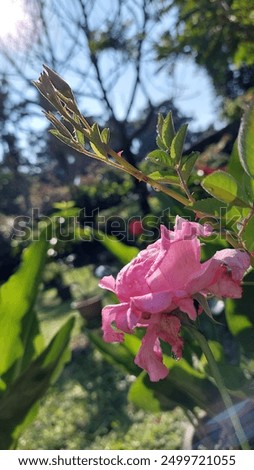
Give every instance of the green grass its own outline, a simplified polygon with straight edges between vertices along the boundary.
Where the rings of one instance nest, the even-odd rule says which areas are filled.
[[[93,270],[94,266],[89,265],[78,268],[69,269],[64,272],[63,277],[64,284],[70,286],[72,296],[74,300],[82,299],[85,297],[90,297],[98,294],[102,292],[101,288],[98,287],[98,279],[93,274]]]
[[[177,409],[172,412],[154,414],[141,411],[128,402],[127,396],[129,388],[134,378],[122,372],[105,361],[100,353],[89,342],[85,333],[84,322],[78,312],[72,308],[71,302],[62,302],[58,296],[55,288],[40,293],[37,305],[37,310],[41,323],[41,328],[47,343],[63,323],[72,315],[76,316],[76,321],[71,343],[72,351],[72,360],[65,368],[60,378],[48,391],[42,400],[39,412],[36,419],[24,433],[20,439],[18,449],[73,449],[181,449],[183,430],[186,422],[181,410]],[[84,275],[86,288],[93,289],[95,284],[93,275],[91,275],[88,267],[77,270],[71,270],[65,278],[67,284],[76,283],[81,284],[82,275]]]
[[[84,336],[82,348],[76,347],[71,361],[56,384],[50,389],[42,401],[38,417],[22,436],[19,443],[18,449],[139,449],[181,449],[182,436],[185,422],[181,410],[155,415],[138,410],[128,403],[127,397],[128,389],[133,377],[126,376],[104,361],[99,352],[94,350],[88,343],[86,348]]]
[[[54,280],[56,277],[61,282],[63,287],[69,286],[71,294],[73,300],[78,300],[95,295],[102,292],[98,285],[98,279],[93,273],[95,266],[93,265],[88,265],[77,268],[72,267],[62,263],[54,262],[54,261],[47,264],[45,270],[43,278],[47,282]],[[45,300],[45,295],[43,292],[43,297]]]

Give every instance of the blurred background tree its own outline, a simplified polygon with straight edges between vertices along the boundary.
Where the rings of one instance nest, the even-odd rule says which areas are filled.
[[[72,149],[68,149],[49,134],[46,120],[41,117],[41,106],[49,110],[50,106],[36,92],[30,81],[39,75],[43,62],[53,68],[72,84],[83,113],[103,126],[110,127],[112,133],[111,144],[118,151],[124,150],[125,157],[132,163],[139,163],[155,146],[155,132],[157,113],[172,110],[177,128],[189,118],[183,117],[176,104],[179,91],[176,85],[174,71],[179,62],[189,64],[187,57],[207,71],[213,82],[216,92],[222,99],[222,103],[240,96],[253,85],[253,68],[251,52],[253,48],[253,12],[249,10],[246,0],[201,0],[197,2],[177,0],[113,0],[109,2],[85,0],[62,1],[52,0],[17,0],[8,3],[1,16],[0,53],[0,118],[1,122],[0,171],[0,210],[6,217],[29,213],[35,206],[48,216],[52,211],[52,204],[64,200],[72,200],[90,216],[95,208],[108,209],[131,199],[139,215],[151,213],[147,189],[145,185],[108,171],[97,163],[82,159]],[[217,132],[212,128],[203,133],[189,133],[187,144],[203,151],[210,145],[216,144],[219,150],[230,152],[238,128],[239,108],[231,104],[231,117],[235,122]],[[218,118],[215,128],[224,127],[222,121]],[[12,17],[12,28],[8,26]],[[100,185],[100,195],[96,189]]]
[[[175,20],[172,28],[164,30],[155,46],[159,63],[164,63],[167,67],[174,57],[183,56],[190,56],[201,66],[207,70],[212,80],[217,93],[224,98],[234,99],[254,86],[254,7],[246,0],[170,0],[161,2],[161,15],[171,13]]]
[[[155,75],[154,56],[151,40],[156,37],[160,28],[157,13],[157,2],[145,0],[137,2],[131,0],[127,2],[120,0],[109,2],[82,0],[67,1],[31,0],[14,0],[3,8],[0,23],[0,118],[1,122],[0,167],[0,209],[2,216],[1,234],[6,245],[4,261],[2,267],[2,278],[6,280],[10,273],[9,266],[15,267],[18,261],[10,263],[11,255],[15,258],[19,252],[15,246],[10,247],[11,226],[13,218],[19,214],[30,215],[32,208],[37,208],[41,214],[50,215],[55,210],[51,207],[55,202],[73,200],[79,208],[85,208],[86,215],[90,217],[95,208],[101,210],[120,205],[127,197],[133,200],[140,216],[150,212],[147,187],[106,169],[88,159],[84,160],[71,149],[67,148],[48,133],[48,125],[41,112],[41,107],[49,109],[50,105],[38,95],[31,83],[39,74],[44,62],[72,82],[79,102],[85,115],[105,126],[110,126],[112,133],[112,145],[117,151],[124,150],[126,158],[131,162],[138,161],[155,146],[155,130],[158,111],[166,112],[173,109],[177,124],[181,124],[183,119],[174,106],[169,85],[165,86],[159,97],[153,98],[155,87],[159,87],[160,77]],[[80,264],[84,261],[84,251],[79,245],[74,247]],[[68,256],[73,250],[65,244],[61,256]],[[100,251],[97,245],[96,252]]]
[[[157,114],[172,111],[176,127],[192,119],[184,117],[179,98],[184,92],[182,83],[191,64],[196,64],[195,73],[201,68],[210,79],[214,89],[213,101],[226,110],[223,121],[217,112],[211,128],[202,123],[204,103],[201,96],[204,80],[194,79],[188,84],[187,95],[191,96],[195,85],[198,92],[195,112],[203,132],[189,132],[186,145],[202,152],[202,161],[196,170],[205,172],[226,163],[239,126],[239,117],[246,98],[240,98],[251,91],[254,80],[253,37],[254,13],[248,0],[76,0],[9,0],[0,7],[0,243],[1,250],[0,271],[1,284],[17,267],[21,250],[19,241],[12,237],[16,215],[24,216],[24,223],[17,227],[25,232],[26,218],[36,207],[43,215],[58,215],[62,221],[77,215],[77,209],[86,208],[82,223],[99,208],[112,223],[120,215],[126,220],[136,215],[160,215],[172,202],[157,193],[148,192],[144,185],[80,156],[59,142],[49,133],[46,119],[42,116],[41,108],[50,109],[50,105],[36,91],[30,82],[39,76],[43,62],[58,72],[74,89],[80,108],[89,119],[111,129],[111,145],[117,151],[124,150],[125,157],[132,163],[146,165],[142,160],[148,152],[154,149]],[[109,433],[116,432],[116,448],[124,444],[118,442],[119,430],[122,442],[125,431],[118,410],[128,413],[131,422],[125,421],[127,427],[136,421],[143,426],[144,416],[126,408],[129,376],[116,374],[111,365],[106,367],[97,350],[92,350],[87,335],[74,337],[72,347],[74,359],[55,392],[46,397],[40,420],[20,445],[26,448],[54,446],[58,448],[96,448],[96,436],[106,446]],[[119,253],[126,259],[128,251],[125,245],[119,245],[118,262],[98,243],[73,242],[74,233],[65,239],[64,225],[59,223],[57,235],[61,232],[61,240],[52,237],[47,255],[47,263],[36,307],[39,313],[40,325],[50,339],[57,326],[73,312],[71,301],[98,294],[98,276],[117,272],[120,266]],[[151,448],[156,443],[167,450],[169,422],[177,439],[176,447],[180,445],[182,413],[175,424],[171,412],[164,422],[162,417],[158,419],[158,425],[149,416],[147,429],[153,429],[147,441],[139,443],[134,429],[135,438],[125,444],[129,449],[136,446]],[[66,410],[74,409],[73,421],[66,423]],[[159,428],[163,433],[161,445],[155,435]],[[143,246],[139,238],[135,236],[132,245]],[[102,228],[110,233],[111,228],[109,223]],[[175,71],[182,64],[180,76]],[[93,388],[97,398],[91,398]],[[138,433],[145,436],[143,427]],[[89,405],[83,409],[85,400]],[[41,439],[36,443],[35,435]],[[44,431],[46,438],[41,442]]]
[[[29,154],[30,173],[41,174],[43,180],[55,183],[55,179],[62,184],[72,184],[76,178],[87,172],[87,166],[71,151],[53,141],[50,136],[45,137],[45,123],[38,118],[40,110],[36,102],[49,109],[48,105],[35,94],[30,82],[40,71],[43,62],[67,78],[71,80],[84,113],[104,126],[110,126],[113,136],[112,145],[118,150],[124,150],[126,158],[133,164],[136,158],[144,157],[144,149],[141,150],[141,142],[146,142],[146,151],[154,147],[156,114],[161,110],[173,109],[177,115],[168,86],[163,91],[159,100],[153,98],[154,90],[150,84],[159,87],[159,77],[154,74],[156,70],[152,42],[157,36],[160,29],[160,22],[157,11],[158,1],[143,0],[138,2],[131,0],[127,2],[120,0],[109,2],[78,0],[71,1],[24,0],[23,4],[29,14],[26,23],[27,35],[22,46],[22,38],[13,38],[13,46],[6,44],[6,40],[0,38],[0,46],[4,71],[2,75],[2,87],[4,91],[4,76],[8,76],[12,107],[5,118],[12,123],[14,110],[18,119],[15,125],[16,137],[20,144],[26,140],[25,154]],[[139,196],[141,213],[149,212],[146,187],[142,184],[134,182],[135,190]],[[147,128],[153,129],[148,138]]]
[[[0,210],[5,221],[1,227],[10,226],[10,219],[19,214],[30,214],[32,208],[37,208],[45,215],[52,214],[52,206],[55,202],[73,200],[79,208],[85,208],[87,217],[92,215],[94,209],[107,210],[114,206],[119,214],[119,205],[124,206],[132,200],[134,209],[139,216],[152,212],[146,186],[102,167],[97,163],[81,158],[71,149],[58,142],[48,132],[47,121],[41,116],[41,106],[48,110],[51,106],[38,95],[31,83],[39,74],[44,63],[53,68],[72,84],[83,113],[103,126],[110,127],[112,147],[119,151],[124,150],[125,157],[132,163],[139,163],[155,146],[155,131],[158,112],[166,113],[171,109],[177,127],[190,118],[183,117],[176,104],[179,93],[174,71],[179,62],[188,65],[188,57],[206,70],[212,79],[216,92],[225,100],[237,97],[252,86],[253,14],[249,12],[246,0],[223,1],[139,0],[113,0],[109,2],[85,0],[50,0],[17,0],[8,2],[1,15],[0,53],[0,118],[1,122],[0,169]],[[231,115],[236,123],[216,132],[212,128],[203,133],[188,133],[188,144],[203,152],[209,145],[218,144],[218,148],[230,152],[238,128],[239,108],[231,105]],[[11,231],[2,229],[1,234],[6,241]],[[224,125],[217,119],[217,128]],[[231,138],[224,139],[225,134]]]
[[[33,176],[33,184],[38,181],[37,190],[43,185],[45,198],[52,202],[49,186],[71,185],[88,172],[89,163],[85,164],[74,152],[57,143],[46,132],[46,123],[41,117],[39,104],[48,109],[48,105],[39,97],[30,83],[40,72],[42,63],[46,63],[72,83],[84,113],[104,126],[112,128],[112,146],[118,150],[124,150],[126,158],[133,163],[135,159],[140,159],[154,147],[156,114],[160,111],[173,110],[176,122],[180,126],[182,117],[175,107],[174,66],[189,57],[207,71],[213,82],[216,91],[224,100],[236,98],[253,86],[254,76],[253,53],[253,30],[254,14],[246,0],[201,0],[197,1],[167,0],[117,0],[108,2],[84,0],[75,0],[71,3],[64,0],[16,0],[15,13],[10,9],[17,31],[8,30],[6,16],[2,14],[3,31],[0,36],[1,83],[0,88],[2,155],[1,173],[3,181],[0,186],[9,190],[5,194],[6,206],[5,211],[14,212],[13,204],[21,203],[21,211],[39,202],[31,201],[28,174]],[[139,196],[140,208],[143,213],[149,212],[146,187],[134,181],[135,189]],[[4,176],[10,170],[13,176]],[[63,191],[59,189],[59,199]],[[19,177],[19,190],[16,183]],[[167,82],[165,76],[169,70]]]

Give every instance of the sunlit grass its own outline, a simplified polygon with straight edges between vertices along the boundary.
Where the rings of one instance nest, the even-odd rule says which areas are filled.
[[[134,408],[127,400],[128,389],[132,379],[107,364],[99,353],[88,345],[86,348],[74,350],[72,362],[67,366],[58,382],[51,388],[43,399],[38,417],[22,436],[19,443],[19,449],[177,449],[181,448],[184,422],[181,410],[153,415]]]
[[[50,388],[41,403],[39,414],[36,419],[24,433],[19,442],[18,449],[177,449],[181,448],[184,422],[183,412],[178,409],[171,412],[154,414],[139,410],[129,403],[127,397],[129,388],[134,378],[113,367],[104,360],[101,354],[89,341],[87,337],[84,322],[77,310],[74,310],[72,301],[64,302],[58,297],[56,289],[52,288],[40,293],[37,304],[37,310],[41,323],[41,329],[47,342],[67,319],[74,314],[76,321],[71,343],[72,353],[72,360],[66,367],[55,385]],[[83,280],[88,290],[92,292],[96,280],[93,275],[92,268],[87,267],[70,270],[64,280],[70,286],[72,281],[79,282],[82,287]]]

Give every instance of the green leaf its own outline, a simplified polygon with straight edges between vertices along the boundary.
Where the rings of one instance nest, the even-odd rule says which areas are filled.
[[[252,205],[254,200],[254,179],[249,177],[245,172],[242,178],[242,181],[243,197],[247,200],[249,201],[250,205]]]
[[[182,174],[185,181],[188,181],[189,178],[196,162],[200,154],[199,152],[192,152],[191,154],[184,158],[184,161],[181,167]]]
[[[83,147],[85,146],[85,139],[84,135],[80,130],[76,129],[75,130],[75,135],[77,139],[79,144]]]
[[[223,378],[225,386],[230,390],[235,391],[242,391],[243,389],[248,383],[249,382],[246,377],[244,373],[239,366],[236,366],[228,364],[218,364],[218,367]]]
[[[133,335],[125,335],[125,342],[115,345],[105,343],[98,333],[89,333],[89,337],[105,356],[105,359],[121,367],[124,367],[128,372],[139,376],[130,388],[129,395],[129,399],[137,406],[143,409],[153,411],[168,410],[178,406],[191,410],[198,406],[206,411],[211,412],[214,400],[218,399],[218,393],[216,387],[206,378],[204,374],[196,370],[184,359],[177,361],[164,354],[164,363],[171,370],[167,378],[156,383],[150,381],[145,371],[139,374],[140,370],[134,363],[134,359],[141,345],[141,340]]]
[[[254,330],[254,326],[250,319],[249,319],[247,315],[242,315],[239,311],[240,315],[235,316],[237,315],[232,314],[232,308],[233,300],[232,302],[230,301],[231,305],[231,309],[228,310],[229,314],[229,323],[231,332],[235,334],[240,336],[243,332],[249,333],[251,334],[253,338]],[[249,350],[249,346],[253,346],[253,343],[248,341],[245,345],[246,347],[247,345],[247,350]],[[253,347],[252,348],[252,352],[254,352]],[[229,300],[228,303],[229,305]]]
[[[103,140],[100,131],[98,124],[96,122],[91,126],[90,137],[91,141],[90,142],[91,148],[93,149],[97,156],[98,156],[105,159],[107,151],[106,149],[106,145]],[[104,140],[105,138],[105,132],[104,134]]]
[[[96,347],[102,352],[105,359],[109,362],[124,368],[127,372],[131,374],[138,375],[141,370],[134,364],[134,357],[137,352],[133,352],[133,347],[127,340],[123,343],[119,344],[112,344],[106,343],[98,333],[88,331],[87,333],[89,338]],[[134,337],[134,347],[140,345],[140,340]]]
[[[174,138],[173,139],[170,148],[170,155],[173,160],[177,163],[181,161],[183,149],[187,131],[188,125],[189,124],[184,124],[178,131]]]
[[[197,300],[202,307],[205,313],[213,322],[217,324],[218,322],[215,321],[212,315],[212,313],[210,309],[209,305],[205,296],[199,293],[197,293],[193,295],[193,299]]]
[[[169,410],[176,406],[180,406],[184,409],[192,410],[197,406],[205,410],[209,413],[212,413],[213,402],[218,399],[218,392],[215,386],[206,378],[204,374],[196,370],[183,359],[177,361],[164,355],[164,361],[166,365],[170,370],[169,374],[165,379],[158,382],[150,382],[149,377],[142,372],[130,388],[129,397],[136,405],[146,410],[149,410],[149,398],[151,401],[150,410],[158,411]],[[142,395],[138,395],[138,389]],[[144,400],[141,399],[144,395]]]
[[[62,79],[63,78],[59,75],[53,70],[47,66],[43,64],[44,69],[45,69],[50,80],[50,81],[56,89],[60,91],[62,95],[70,99],[74,99],[72,91],[70,87],[66,81]],[[40,77],[41,80],[45,79],[45,73],[44,76]]]
[[[128,396],[128,400],[135,404],[138,407],[146,411],[153,413],[161,411],[161,404],[158,398],[156,398],[155,393],[152,389],[145,385],[144,380],[146,376],[146,372],[142,372],[137,378],[131,386],[129,390]]]
[[[19,435],[34,417],[38,409],[38,401],[44,394],[52,382],[57,378],[63,367],[70,357],[70,352],[68,347],[70,336],[74,323],[74,318],[70,318],[54,337],[46,348],[8,388],[0,397],[0,449],[8,450],[15,447]]]
[[[173,174],[167,174],[167,172],[161,171],[156,171],[148,175],[151,178],[157,181],[175,185],[179,186],[180,185],[179,178],[176,176],[171,175]]]
[[[65,144],[71,147],[72,148],[76,149],[78,148],[77,145],[72,138],[69,138],[63,135],[56,129],[50,129],[49,132],[50,133],[56,137],[59,140]]]
[[[210,383],[203,373],[197,370],[183,358],[181,360],[177,361],[164,353],[163,356],[163,362],[169,369],[169,375],[163,380],[155,383],[150,381],[148,375],[143,373],[138,377],[138,381],[142,380],[145,386],[152,390],[154,394],[153,399],[159,400],[160,404],[161,410],[171,409],[176,406],[180,406],[187,409],[192,409],[198,406],[209,412],[213,405],[213,401],[218,395],[216,387]],[[142,342],[137,338],[130,335],[125,336],[126,345],[129,349],[134,346],[132,350],[133,355],[136,355]],[[134,345],[127,342],[135,340]],[[206,402],[210,399],[210,403]]]
[[[228,173],[230,173],[236,180],[245,173],[240,161],[238,149],[238,141],[236,140],[233,146],[233,148],[230,156],[229,163],[227,167]]]
[[[250,177],[254,177],[254,102],[252,102],[248,109],[245,113],[242,120],[239,132],[238,141],[238,146],[241,164],[246,172]]]
[[[158,118],[156,131],[157,131],[156,143],[159,148],[159,149],[167,151],[168,149],[167,145],[163,142],[162,135],[162,131],[164,120],[163,116],[160,112],[158,115]]]
[[[254,218],[253,215],[247,223],[242,232],[241,237],[245,247],[248,252],[253,253],[254,251]]]
[[[76,138],[77,139],[79,144],[83,147],[84,147],[85,143],[84,133],[80,130],[76,128],[74,130],[74,134]],[[73,113],[73,118],[76,123],[80,126],[81,126],[80,118],[79,118],[77,114]]]
[[[71,140],[72,140],[72,135],[71,133],[65,125],[51,112],[46,112],[45,114],[48,120],[54,125],[55,129],[56,130],[57,130],[59,134]],[[53,133],[51,132],[53,135],[54,133],[53,131]]]
[[[162,140],[160,136],[157,136],[156,139],[156,143],[159,149],[166,151],[167,151],[167,147]]]
[[[234,205],[238,205],[242,207],[247,207],[248,203],[238,198],[238,187],[237,182],[233,176],[228,173],[218,170],[204,178],[201,184],[206,191],[217,199],[223,202],[228,203],[233,203]]]
[[[133,356],[134,358],[138,352],[141,345],[141,339],[136,336],[132,334],[132,335],[125,334],[125,345],[128,350]],[[139,370],[141,369],[139,368],[138,368]]]
[[[216,341],[209,341],[209,346],[212,351],[214,357],[224,382],[225,386],[230,390],[238,391],[243,389],[243,388],[248,382],[244,373],[238,365],[232,365],[227,363],[222,345]],[[213,376],[211,376],[211,372],[208,364],[206,359],[204,355],[202,355],[201,361],[208,376],[213,380]]]
[[[102,147],[100,145],[96,145],[92,142],[90,142],[90,145],[95,154],[99,157],[105,160],[106,154],[105,156],[106,151],[104,154]]]
[[[131,246],[126,245],[118,240],[117,238],[111,235],[104,234],[103,232],[98,231],[94,231],[97,240],[109,251],[124,265],[128,263],[134,258],[138,255],[139,251],[138,248]]]
[[[193,203],[188,206],[190,208],[194,211],[198,213],[200,212],[201,213],[206,215],[210,215],[218,217],[220,217],[222,208],[226,208],[227,204],[217,200],[213,198],[209,198],[205,199],[202,199]]]
[[[166,151],[160,150],[157,149],[149,153],[146,157],[146,158],[154,163],[159,165],[163,167],[171,167],[172,165],[171,159]]]
[[[78,141],[81,146],[84,147],[85,145],[85,141],[84,134],[80,131],[77,129],[75,129],[75,134]]]
[[[175,134],[175,130],[173,121],[172,112],[169,112],[165,118],[161,118],[163,119],[162,125],[160,122],[161,132],[160,131],[159,135],[161,138],[167,149],[169,149],[174,138]],[[158,119],[158,129],[159,127],[159,117]]]
[[[230,158],[228,167],[228,171],[236,180],[238,184],[238,197],[251,203],[254,198],[254,181],[244,170],[242,165],[241,165],[237,143],[237,140],[234,144],[232,152]]]
[[[248,316],[248,311],[246,310],[241,312],[240,308],[239,301],[234,301],[230,299],[226,299],[226,312],[227,322],[231,332],[234,336],[238,336],[240,342],[249,353],[250,347],[253,353],[254,352],[253,341],[246,341],[246,337],[244,334],[245,333],[249,334],[249,339],[251,339],[250,334],[253,338],[254,330],[254,324]],[[245,339],[241,341],[241,336]],[[254,288],[250,288],[252,292]]]
[[[90,133],[91,140],[96,144],[100,144],[101,142],[101,135],[100,131],[99,126],[95,121],[92,125]]]
[[[108,128],[104,128],[101,132],[101,138],[102,142],[105,142],[103,143],[108,144],[110,139],[110,129]]]
[[[89,333],[89,337],[105,356],[105,359],[121,367],[124,367],[128,372],[139,376],[131,386],[129,394],[129,399],[142,409],[153,411],[168,410],[178,406],[188,409],[193,409],[197,406],[209,412],[212,408],[214,400],[218,399],[218,393],[216,387],[206,378],[204,374],[196,370],[184,359],[177,361],[164,354],[164,363],[169,368],[170,372],[166,379],[155,383],[150,381],[145,372],[139,373],[140,369],[134,363],[134,359],[141,345],[141,340],[133,335],[125,335],[125,342],[115,345],[105,343],[101,337],[96,333]]]
[[[1,286],[0,293],[0,376],[3,376],[12,366],[12,372],[8,377],[8,382],[18,375],[26,366],[31,358],[38,353],[38,349],[41,345],[41,337],[39,334],[39,328],[37,320],[33,310],[45,261],[46,253],[48,248],[47,235],[47,230],[41,234],[41,238],[38,242],[34,242],[23,252],[22,263],[17,272],[9,278],[7,282]]]
[[[156,130],[158,135],[160,136],[162,135],[162,131],[163,127],[164,119],[163,115],[160,113],[158,113],[158,116]]]
[[[253,285],[243,285],[243,294],[241,299],[227,299],[225,302],[225,310],[228,327],[233,335],[236,336],[238,342],[246,353],[254,358],[254,309],[253,296],[254,275],[254,271],[252,271],[244,278],[244,282],[249,282]]]

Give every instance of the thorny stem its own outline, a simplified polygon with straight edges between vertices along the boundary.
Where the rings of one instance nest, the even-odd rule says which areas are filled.
[[[254,214],[254,206],[252,206],[250,211],[248,215],[247,216],[243,221],[242,226],[238,234],[239,239],[240,238],[242,234],[242,233],[245,228],[247,224]]]
[[[105,159],[103,159],[94,153],[80,147],[77,150],[85,155],[103,162],[118,169],[123,170],[127,173],[139,180],[151,185],[155,190],[160,191],[173,198],[179,202],[186,206],[190,203],[187,198],[162,184],[155,180],[144,174],[139,170],[128,162],[121,156],[116,152],[109,147],[107,149],[107,154],[114,158],[116,161],[109,160],[105,155]]]
[[[237,240],[229,230],[225,230],[226,239],[228,243],[236,249],[238,248],[242,248],[242,247],[241,243],[239,247],[239,241],[237,241]]]
[[[200,331],[193,327],[189,327],[188,331],[193,338],[198,342],[206,358],[211,372],[215,381],[228,414],[240,445],[241,449],[246,450],[250,450],[249,444],[247,438],[243,429],[239,418],[235,410],[234,405],[225,385],[214,357],[212,352],[207,341]]]
[[[110,160],[105,155],[105,159],[96,155],[96,154],[80,147],[75,149],[85,155],[103,162],[113,167],[124,171],[139,180],[151,185],[155,189],[164,193],[186,206],[190,203],[185,197],[155,180],[144,174],[139,170],[124,159],[118,153],[114,151],[109,147],[107,149],[107,154],[114,158],[117,161]]]
[[[194,203],[195,201],[190,192],[187,185],[180,168],[178,165],[175,168],[176,171],[180,181],[182,189],[184,190],[188,198],[191,203]]]
[[[118,154],[110,148],[107,149],[109,155],[111,156],[121,164],[123,170],[131,175],[137,179],[151,185],[155,189],[164,193],[173,198],[179,202],[185,205],[189,205],[189,200],[185,197],[155,180],[144,174],[125,160]]]

